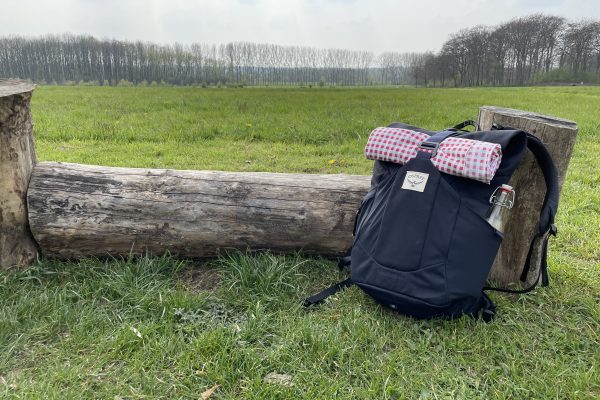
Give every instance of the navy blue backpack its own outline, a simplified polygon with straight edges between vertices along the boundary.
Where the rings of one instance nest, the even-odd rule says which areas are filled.
[[[541,279],[543,287],[548,284],[546,256],[548,237],[556,234],[554,219],[558,204],[558,185],[556,168],[544,144],[536,137],[523,131],[494,126],[492,131],[465,132],[460,130],[472,124],[472,120],[441,132],[434,132],[396,122],[389,126],[422,132],[431,135],[420,147],[434,152],[419,151],[417,157],[402,165],[389,162],[376,161],[370,190],[364,198],[355,219],[353,246],[347,256],[340,259],[340,268],[350,264],[351,277],[307,299],[303,305],[308,306],[320,303],[329,296],[351,285],[356,285],[384,306],[416,318],[454,318],[467,315],[489,321],[495,316],[495,306],[484,291],[489,289],[515,293],[524,293],[532,290]],[[497,289],[484,286],[503,236],[484,219],[490,206],[489,198],[497,187],[508,182],[528,148],[533,153],[543,173],[547,189],[539,220],[539,229],[531,244],[521,279],[526,280],[535,243],[543,242],[542,262],[536,284],[522,290]],[[501,144],[502,162],[490,184],[439,172],[430,159],[441,142],[450,136],[459,137]],[[423,192],[401,189],[408,171],[429,174]]]

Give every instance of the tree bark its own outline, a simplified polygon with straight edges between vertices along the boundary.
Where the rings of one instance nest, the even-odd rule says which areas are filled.
[[[64,258],[95,256],[102,257],[146,253],[159,254],[168,252],[181,257],[200,258],[214,256],[224,249],[267,249],[277,252],[302,250],[308,254],[341,255],[351,244],[355,213],[370,184],[370,176],[281,174],[277,173],[233,173],[210,171],[185,171],[104,167],[74,164],[43,162],[35,166],[28,193],[29,217],[33,233],[45,256]]]
[[[32,125],[30,109],[30,102],[34,85],[18,80],[0,80],[0,268],[29,265],[37,258],[37,246],[30,233],[28,223],[26,196],[31,172],[36,160],[35,150],[32,132]]]
[[[546,190],[545,182],[542,173],[531,152],[527,152],[511,179],[509,184],[515,188],[516,196],[515,206],[510,210],[510,216],[505,229],[503,242],[500,248],[489,276],[490,280],[502,287],[508,287],[512,284],[520,282],[519,278],[532,240],[538,231],[539,216]],[[559,187],[562,188],[578,130],[576,123],[571,121],[518,110],[486,106],[482,106],[479,112],[479,122],[481,130],[489,130],[493,123],[529,132],[542,140],[547,147],[558,170]],[[539,274],[542,242],[538,240],[534,250],[531,267],[526,284],[534,284]]]

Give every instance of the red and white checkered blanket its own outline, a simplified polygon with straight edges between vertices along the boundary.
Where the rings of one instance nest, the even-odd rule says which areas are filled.
[[[431,160],[438,170],[448,174],[469,178],[489,184],[500,165],[502,156],[501,145],[487,142],[456,137],[450,137],[441,142],[436,155]],[[411,130],[399,128],[380,127],[372,130],[365,148],[365,154],[367,159],[387,161],[403,164],[414,158],[419,150],[419,145],[429,137],[427,134]],[[420,150],[431,152],[431,150]]]

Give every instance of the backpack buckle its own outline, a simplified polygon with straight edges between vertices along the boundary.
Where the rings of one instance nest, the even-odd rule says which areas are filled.
[[[429,150],[431,151],[431,158],[435,157],[436,156],[439,145],[439,143],[430,142],[424,141],[419,146],[420,149]]]

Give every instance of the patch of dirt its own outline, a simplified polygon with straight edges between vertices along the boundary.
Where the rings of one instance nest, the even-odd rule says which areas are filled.
[[[184,286],[188,290],[193,293],[204,292],[214,292],[218,286],[221,280],[221,275],[217,268],[207,263],[193,263],[181,271],[180,276]]]
[[[286,387],[290,387],[294,385],[292,381],[293,377],[291,375],[283,374],[279,374],[274,372],[270,372],[264,379],[264,382],[271,384],[278,384]]]

